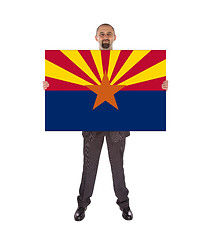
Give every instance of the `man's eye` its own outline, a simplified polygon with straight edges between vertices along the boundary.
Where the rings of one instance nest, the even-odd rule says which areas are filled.
[[[101,33],[100,36],[103,37],[104,35],[105,34]]]

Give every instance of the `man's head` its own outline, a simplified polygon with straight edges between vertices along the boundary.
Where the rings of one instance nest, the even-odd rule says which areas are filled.
[[[102,50],[112,50],[113,48],[113,41],[117,40],[116,39],[116,37],[114,29],[111,25],[107,24],[102,24],[97,28],[96,33],[95,39],[99,42],[99,49]]]

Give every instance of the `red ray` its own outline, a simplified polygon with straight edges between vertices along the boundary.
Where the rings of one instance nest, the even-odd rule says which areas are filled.
[[[48,86],[47,90],[52,91],[72,91],[70,90],[77,91],[89,91],[89,89],[87,87],[80,85],[64,81],[48,77],[45,77],[45,82],[46,80],[49,84],[49,88]]]
[[[110,54],[110,50],[103,50],[105,51],[101,51],[101,55],[103,68],[103,73],[106,73],[104,72],[108,73],[108,69]]]
[[[127,72],[116,82],[115,83],[114,85],[118,84],[134,76],[152,66],[166,59],[166,51],[164,50],[152,50],[138,62]]]
[[[98,80],[101,82],[101,79],[96,66],[90,50],[78,50],[78,51],[81,55],[92,71]],[[96,83],[95,84],[96,86]]]
[[[45,53],[45,59],[72,73],[85,80],[93,84],[97,84],[84,72],[73,62],[59,50],[46,50]]]
[[[139,83],[138,83],[131,85],[125,86],[123,90],[122,88],[122,91],[160,91],[158,90],[162,91],[166,91],[162,89],[162,84],[166,79],[166,77],[162,77],[160,78],[154,79],[147,81]]]
[[[121,50],[121,52],[120,53],[117,61],[111,76],[110,82],[112,81],[122,67],[123,65],[126,61],[133,51],[134,50]]]

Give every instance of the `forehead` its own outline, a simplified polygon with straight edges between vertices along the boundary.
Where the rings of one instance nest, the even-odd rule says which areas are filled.
[[[114,33],[114,31],[113,31],[112,27],[104,25],[104,26],[99,27],[98,32],[98,33],[103,32],[105,33],[110,32]]]

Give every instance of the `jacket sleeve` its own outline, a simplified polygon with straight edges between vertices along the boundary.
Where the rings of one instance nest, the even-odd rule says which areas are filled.
[[[126,137],[130,135],[130,132],[128,131],[111,131],[110,134],[112,141],[117,142],[122,140],[126,138]]]
[[[82,133],[83,137],[89,140],[89,141],[93,141],[95,138],[96,133],[92,131],[82,131]]]
[[[123,137],[127,137],[130,136],[130,132],[128,131],[120,131],[120,133]]]

